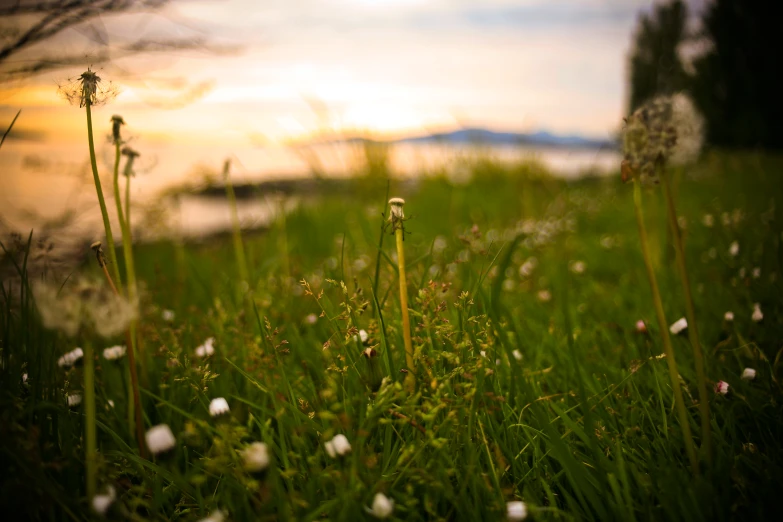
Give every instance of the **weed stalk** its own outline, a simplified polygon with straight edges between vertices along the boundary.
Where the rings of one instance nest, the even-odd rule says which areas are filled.
[[[694,475],[698,475],[699,469],[687,412],[685,406],[679,378],[679,374],[666,320],[661,297],[650,255],[647,238],[647,233],[644,221],[642,204],[641,181],[635,177],[633,181],[634,187],[633,192],[635,212],[643,255],[646,269],[651,289],[659,327],[662,336],[676,408],[680,424],[683,430],[684,444]]]
[[[688,336],[694,352],[695,365],[699,395],[699,407],[701,419],[702,443],[702,450],[706,456],[709,464],[712,460],[712,449],[708,390],[706,380],[704,358],[697,326],[693,301],[686,264],[682,236],[678,223],[675,204],[671,186],[670,176],[661,168],[660,176],[662,180],[667,207],[668,220],[674,246],[676,261],[685,297],[686,311],[688,326]]]
[[[404,244],[404,215],[403,210],[404,200],[401,198],[393,198],[389,200],[390,208],[390,219],[396,239],[396,244],[398,260],[400,297],[404,346],[406,359],[407,373],[404,382],[404,387],[409,393],[413,393],[415,389],[415,384],[413,350],[410,329],[410,323],[408,307],[408,299],[405,267]]]

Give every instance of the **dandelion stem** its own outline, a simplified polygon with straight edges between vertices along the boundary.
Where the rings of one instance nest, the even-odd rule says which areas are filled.
[[[708,391],[707,390],[704,359],[697,326],[693,301],[684,254],[684,248],[681,231],[678,224],[674,199],[671,188],[670,178],[662,167],[661,174],[667,206],[668,219],[675,250],[675,255],[679,273],[685,296],[689,339],[693,347],[699,394],[699,407],[701,419],[702,443],[703,450],[710,464],[712,460],[711,434]]]
[[[119,224],[121,228],[128,297],[131,302],[135,302],[137,297],[137,290],[135,274],[135,267],[132,249],[132,240],[130,232],[130,205],[129,192],[130,176],[126,181],[126,188],[125,211],[124,213],[119,186],[119,166],[121,154],[121,144],[120,140],[115,140],[115,159],[113,177],[114,198],[116,203]],[[128,362],[130,378],[128,382],[127,394],[127,414],[128,426],[131,439],[136,438],[141,452],[143,452],[138,430],[136,426],[140,421],[140,415],[135,415],[139,405],[138,382],[135,369],[135,355],[137,351],[136,340],[136,322],[134,318],[129,326],[126,336],[128,351]]]
[[[403,240],[404,231],[401,222],[395,225],[395,231],[399,273],[400,297],[404,345],[408,372],[405,378],[404,385],[409,394],[413,392],[415,387],[415,378],[413,374],[414,363],[413,358],[413,350],[410,331],[410,324],[408,306],[408,301]]]
[[[91,166],[98,199],[103,220],[107,243],[107,247],[109,258],[113,268],[114,276],[117,285],[120,286],[121,279],[117,260],[115,247],[107,210],[102,190],[100,179],[98,172],[94,143],[93,131],[91,113],[91,103],[88,98],[85,102],[87,120],[88,140]]]
[[[233,239],[235,253],[240,279],[245,282],[249,282],[249,274],[242,240],[235,195],[229,172],[230,168],[230,160],[225,160],[223,173],[225,184],[225,188],[230,207],[232,223]]]
[[[89,499],[92,499],[96,493],[97,485],[97,451],[95,395],[94,374],[94,349],[90,341],[84,343],[84,390],[85,412],[85,441],[86,483],[87,495]]]
[[[647,233],[644,221],[642,206],[641,182],[634,178],[634,199],[635,213],[645,265],[653,297],[659,328],[662,336],[677,413],[683,433],[685,447],[694,476],[699,474],[698,464],[688,417],[679,380],[679,374],[664,312],[661,296],[651,260],[647,238]]]

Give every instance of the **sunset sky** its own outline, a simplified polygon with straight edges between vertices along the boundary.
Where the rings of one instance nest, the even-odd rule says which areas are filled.
[[[632,32],[639,13],[653,5],[649,0],[295,0],[260,2],[256,0],[204,1],[174,2],[158,13],[107,18],[99,28],[104,37],[116,41],[122,36],[206,37],[215,47],[237,48],[230,54],[188,51],[123,58],[98,68],[100,74],[122,90],[114,102],[96,111],[104,128],[111,113],[123,114],[131,131],[153,142],[203,144],[267,145],[310,135],[319,129],[356,130],[388,135],[417,134],[433,129],[478,126],[517,131],[543,130],[605,138],[618,128],[626,101],[625,68]],[[80,69],[50,73],[0,88],[0,124],[23,108],[17,129],[31,137],[53,136],[62,141],[83,139],[83,123],[77,109],[68,106],[57,93],[57,85]],[[94,35],[86,31],[70,31],[47,45],[79,52]]]

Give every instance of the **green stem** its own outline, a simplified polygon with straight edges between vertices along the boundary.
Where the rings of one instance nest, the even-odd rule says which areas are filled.
[[[95,390],[94,379],[94,352],[92,344],[89,342],[84,343],[84,388],[85,420],[85,455],[87,482],[86,480],[87,497],[91,499],[95,496],[97,485],[97,448],[96,425]]]
[[[94,143],[91,113],[91,104],[88,99],[85,104],[86,110],[89,149],[91,165],[97,194],[103,220],[109,257],[118,289],[121,285],[121,281],[112,232],[98,172]]]
[[[125,213],[123,209],[119,185],[119,166],[121,154],[120,143],[115,141],[115,157],[113,185],[118,217],[122,233],[123,253],[125,264],[128,297],[131,302],[136,302],[137,296],[137,291],[130,222],[130,177],[128,176],[126,181],[125,202]],[[140,398],[136,368],[137,340],[135,318],[130,324],[126,336],[128,359],[128,368],[129,378],[127,384],[127,415],[128,427],[131,439],[136,439],[141,455],[144,455],[141,434],[142,424],[140,404]]]
[[[677,220],[676,210],[669,175],[661,168],[661,176],[663,180],[664,192],[667,203],[668,219],[674,245],[677,265],[685,296],[689,339],[693,347],[699,394],[699,405],[701,420],[702,446],[708,462],[712,463],[712,448],[708,392],[703,352],[700,342],[695,315],[695,311],[685,259],[682,235]]]
[[[411,338],[408,305],[408,300],[403,242],[403,236],[404,232],[401,224],[398,224],[395,231],[399,273],[399,282],[402,323],[404,344],[406,360],[406,364],[408,371],[404,381],[404,386],[409,393],[413,393],[415,386],[415,378],[413,372],[414,367],[412,342]]]
[[[640,181],[634,179],[634,196],[635,212],[639,233],[641,246],[654,303],[659,327],[662,336],[677,413],[683,433],[685,447],[691,466],[693,474],[698,475],[699,469],[687,412],[685,406],[679,378],[679,374],[664,312],[662,300],[651,260],[643,214]]]
[[[224,165],[224,176],[226,192],[230,207],[232,223],[234,249],[238,267],[239,275],[242,281],[249,282],[248,270],[245,256],[242,239],[234,190],[231,182],[229,172],[230,162],[226,161]]]

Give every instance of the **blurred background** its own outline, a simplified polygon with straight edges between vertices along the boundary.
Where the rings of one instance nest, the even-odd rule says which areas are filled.
[[[196,238],[226,230],[231,222],[221,186],[223,162],[230,159],[230,173],[240,199],[239,214],[245,228],[262,227],[301,193],[321,186],[310,181],[372,175],[413,182],[423,175],[444,174],[457,183],[465,176],[464,159],[483,155],[502,162],[533,161],[555,176],[616,175],[621,158],[616,140],[625,115],[654,94],[687,90],[706,117],[708,142],[712,147],[777,150],[783,145],[781,102],[772,78],[777,61],[771,2],[756,0],[701,0],[657,2],[629,0],[293,0],[278,3],[249,0],[81,0],[58,2],[0,1],[0,131],[13,126],[0,149],[0,232],[66,237],[80,244],[98,237],[102,229],[90,175],[84,110],[69,104],[61,93],[89,66],[119,94],[94,110],[99,170],[108,177],[112,168],[111,115],[125,118],[124,139],[141,154],[133,169],[132,196],[136,207],[135,238],[153,238],[172,233]]]

